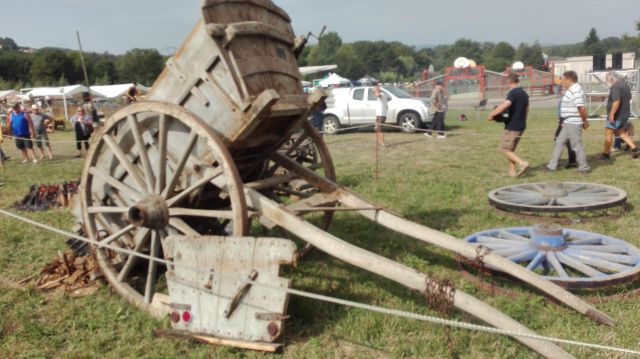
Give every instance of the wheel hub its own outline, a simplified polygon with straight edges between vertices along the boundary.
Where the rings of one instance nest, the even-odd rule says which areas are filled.
[[[565,245],[565,236],[564,238],[562,227],[555,224],[549,225],[537,225],[532,228],[531,235],[531,245],[538,250],[542,250],[553,251],[562,249]]]
[[[566,190],[561,182],[548,182],[545,186],[544,190],[541,194],[546,198],[550,199],[566,197],[568,194],[567,190]]]
[[[157,230],[165,228],[168,224],[169,220],[169,211],[164,198],[154,195],[150,195],[139,202],[130,208],[128,214],[129,219],[132,224],[138,227],[143,227]]]

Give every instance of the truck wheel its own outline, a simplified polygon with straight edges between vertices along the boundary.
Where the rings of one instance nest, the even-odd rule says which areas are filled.
[[[340,129],[340,124],[339,119],[335,116],[332,115],[325,117],[323,121],[323,132],[324,134],[333,135],[337,134],[339,129]]]
[[[422,126],[422,123],[419,116],[413,112],[406,112],[401,115],[398,124],[401,128],[401,131],[405,133],[413,133]]]

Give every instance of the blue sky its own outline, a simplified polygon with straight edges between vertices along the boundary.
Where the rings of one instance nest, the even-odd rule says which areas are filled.
[[[591,27],[596,27],[601,37],[636,34],[634,22],[640,18],[640,5],[637,0],[565,0],[553,2],[493,0],[484,5],[475,0],[426,1],[420,0],[275,0],[276,4],[284,8],[291,15],[296,33],[317,32],[325,25],[332,31],[338,32],[345,41],[368,40],[396,40],[412,45],[451,43],[462,37],[480,41],[507,41],[515,45],[521,42],[539,41],[545,45],[583,41]],[[31,0],[27,1],[8,1],[1,6],[0,37],[12,37],[21,46],[41,47],[50,46],[77,48],[75,30],[81,31],[84,50],[120,54],[132,48],[155,48],[164,53],[171,53],[184,39],[200,16],[200,0]]]

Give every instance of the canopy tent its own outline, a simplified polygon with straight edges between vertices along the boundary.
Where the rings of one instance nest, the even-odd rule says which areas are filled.
[[[8,90],[4,91],[0,91],[0,100],[10,99],[13,98],[18,98],[19,100],[19,95],[18,91],[12,90]]]
[[[302,76],[313,75],[311,74],[326,72],[337,69],[337,65],[324,65],[320,66],[312,66],[300,67],[299,69]]]
[[[52,99],[56,99],[64,97],[68,98],[80,95],[84,92],[88,92],[89,90],[86,86],[80,85],[70,85],[72,86],[56,87],[45,87],[29,89],[23,89],[24,97],[26,101],[31,98],[46,97]]]
[[[344,78],[335,73],[331,73],[328,77],[320,81],[319,84],[322,87],[338,86],[343,85],[347,85],[351,83],[352,82],[348,79]]]
[[[124,84],[120,84],[101,86],[91,86],[92,93],[96,94],[102,97],[109,98],[115,98],[119,97],[124,96],[131,86],[133,84],[128,83]],[[149,90],[149,88],[143,85],[137,84],[136,87],[139,93],[146,94]]]

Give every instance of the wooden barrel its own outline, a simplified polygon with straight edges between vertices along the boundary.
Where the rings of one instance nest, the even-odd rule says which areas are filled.
[[[203,2],[203,17],[205,22],[215,28],[217,24],[227,24],[226,35],[227,49],[234,59],[245,85],[249,95],[258,96],[263,90],[274,89],[280,94],[303,94],[297,61],[292,51],[294,43],[294,34],[289,16],[281,9],[268,0],[208,0]]]

